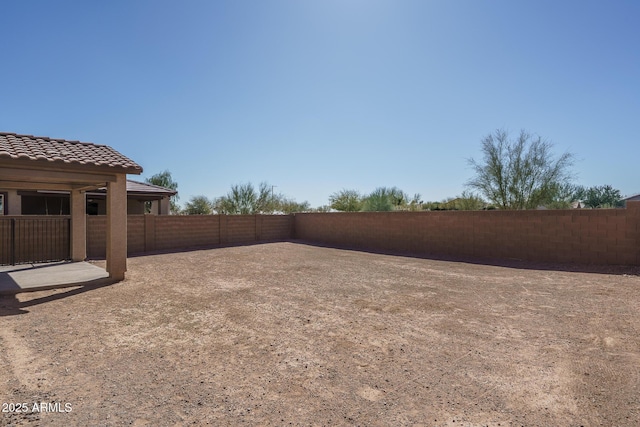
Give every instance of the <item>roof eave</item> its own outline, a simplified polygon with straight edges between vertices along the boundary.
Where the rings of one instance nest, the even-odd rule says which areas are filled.
[[[13,167],[13,168],[42,170],[42,169],[80,172],[91,173],[107,173],[140,175],[143,171],[142,167],[138,165],[129,167],[121,166],[96,165],[89,163],[85,164],[77,162],[72,162],[31,159],[25,159],[2,156],[0,159],[0,166]]]

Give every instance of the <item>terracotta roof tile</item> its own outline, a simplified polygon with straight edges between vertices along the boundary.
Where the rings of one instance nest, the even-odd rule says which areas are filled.
[[[68,140],[0,132],[0,159],[5,158],[46,161],[54,163],[75,164],[122,169],[127,173],[139,174],[143,171],[140,165],[108,146],[77,141],[68,141]]]

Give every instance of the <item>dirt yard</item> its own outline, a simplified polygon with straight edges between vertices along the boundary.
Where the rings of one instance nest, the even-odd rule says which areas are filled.
[[[130,258],[126,282],[100,288],[45,291],[0,299],[0,401],[3,405],[0,425],[93,426],[274,425],[453,426],[637,426],[640,421],[640,279],[636,270],[572,272],[523,266],[516,268],[381,255],[287,243],[276,243]]]

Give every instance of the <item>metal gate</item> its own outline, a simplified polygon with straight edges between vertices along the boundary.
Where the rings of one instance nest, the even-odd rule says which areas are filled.
[[[70,259],[70,217],[0,217],[0,265],[10,265],[68,260]]]

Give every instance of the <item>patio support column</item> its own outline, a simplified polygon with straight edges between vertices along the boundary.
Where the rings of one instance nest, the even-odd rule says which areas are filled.
[[[126,174],[117,174],[115,182],[109,182],[107,186],[107,246],[106,250],[107,266],[107,270],[110,278],[117,280],[123,280],[126,271],[127,253],[127,207]]]
[[[87,239],[86,234],[86,192],[79,190],[72,190],[70,195],[71,213],[71,258],[74,262],[86,260],[86,243]]]
[[[7,215],[22,215],[21,202],[22,197],[18,195],[17,190],[9,190],[7,195],[7,199],[6,201],[8,210]]]
[[[150,214],[154,215],[158,215],[160,211],[159,202],[158,200],[154,200],[150,202],[151,205]]]
[[[171,206],[169,197],[163,197],[159,202],[159,210],[158,214],[163,215],[168,215],[171,213],[170,210],[170,206]]]

